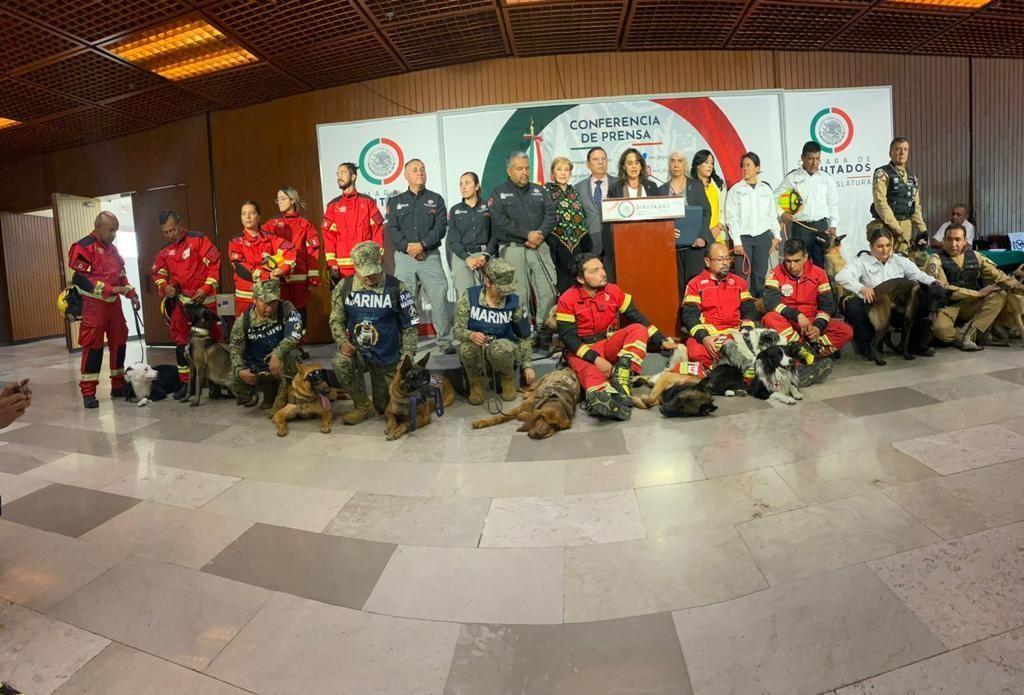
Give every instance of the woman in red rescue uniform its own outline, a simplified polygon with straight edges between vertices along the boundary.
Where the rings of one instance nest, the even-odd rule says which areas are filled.
[[[235,300],[235,316],[239,316],[253,304],[253,284],[266,279],[281,279],[288,276],[295,262],[295,249],[291,243],[260,229],[260,210],[258,204],[251,200],[244,200],[241,207],[242,235],[231,239],[228,246],[229,260],[234,270]]]
[[[321,244],[316,227],[308,220],[300,216],[298,212],[306,206],[296,189],[290,186],[282,186],[276,193],[276,204],[281,214],[263,224],[262,230],[289,242],[294,248],[295,257],[291,273],[282,281],[282,300],[290,302],[299,312],[305,327],[307,324],[307,307],[312,289],[320,285],[319,262]]]

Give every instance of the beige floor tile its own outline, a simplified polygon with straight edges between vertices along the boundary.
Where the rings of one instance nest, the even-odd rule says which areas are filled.
[[[703,479],[703,471],[688,453],[678,450],[674,452],[655,452],[645,451],[644,454],[569,460],[565,461],[567,494],[582,494],[669,485]]]
[[[677,535],[693,530],[715,528],[798,508],[804,504],[772,468],[732,476],[636,490],[644,524],[650,537]]]
[[[563,552],[561,548],[501,549],[432,548],[401,546],[394,553],[364,607],[366,611],[397,616],[448,621],[523,624],[562,623],[563,604],[562,596]]]
[[[1000,392],[1017,390],[1017,385],[1012,382],[997,378],[987,374],[971,374],[936,380],[924,380],[913,385],[913,389],[943,401],[954,401],[983,396],[998,398]]]
[[[674,618],[695,693],[711,695],[730,693],[817,693],[936,654],[944,649],[938,639],[863,564],[794,582],[715,605],[676,612]]]
[[[822,503],[869,493],[876,490],[918,481],[937,476],[934,471],[918,461],[886,444],[878,444],[853,450],[815,456],[806,460],[778,466],[774,469],[797,494],[800,498],[809,503]]]
[[[512,461],[564,461],[602,456],[621,456],[627,453],[622,429],[587,432],[576,431],[560,432],[557,437],[539,441],[520,435],[511,438],[511,444],[508,448],[505,460]],[[470,452],[476,447],[467,447]]]
[[[485,523],[480,542],[480,547],[557,547],[616,542],[643,538],[646,534],[634,490],[554,497],[494,498]]]
[[[394,455],[401,445],[401,441],[386,441],[383,436],[384,420],[379,418],[380,434],[352,433],[353,428],[344,426],[339,419],[336,423],[336,431],[326,436],[308,436],[294,443],[287,451],[287,455],[310,456],[328,456],[335,459],[367,461],[385,461]]]
[[[48,611],[52,616],[130,646],[196,670],[203,670],[210,662],[266,602],[272,593],[266,590],[177,566],[139,557],[131,557]]]
[[[360,493],[355,495],[323,530],[323,533],[407,545],[447,547],[477,547],[491,502],[490,498],[451,498],[378,495]]]
[[[0,520],[0,544],[3,560],[0,564],[0,597],[24,606],[45,611],[125,559],[127,553],[10,522]]]
[[[869,567],[920,617],[948,648],[954,648],[1024,626],[1024,522],[985,531],[959,539],[914,550],[871,562]]]
[[[217,475],[159,465],[150,465],[123,479],[106,486],[104,491],[166,504],[188,507],[200,507],[240,481],[236,477]]]
[[[1024,436],[996,425],[991,424],[893,443],[897,449],[915,458],[939,473],[945,475],[1021,458],[1024,447]]]
[[[1024,390],[1003,391],[993,395],[984,395],[907,410],[904,414],[944,432],[950,432],[985,424],[996,422],[1024,409]]]
[[[7,503],[41,489],[49,485],[49,481],[35,478],[24,475],[14,475],[0,472],[0,497],[3,503]]]
[[[208,668],[207,673],[264,695],[289,695],[296,693],[343,695],[425,695],[442,692],[459,629],[457,624],[392,618],[318,603],[277,593]]]
[[[693,531],[684,535],[636,541],[569,548],[565,549],[565,622],[581,622],[618,618],[678,609],[725,600],[765,588],[767,584],[753,559],[734,529],[730,527],[703,531]]]
[[[242,480],[206,504],[203,509],[218,514],[242,519],[317,532],[321,531],[337,514],[340,509],[349,501],[354,493],[346,490],[332,490],[253,480]]]
[[[376,494],[419,496],[430,496],[435,494],[433,490],[438,481],[447,473],[461,467],[456,464],[435,464],[411,462],[381,461],[360,461],[326,458],[309,465],[299,462],[300,469],[290,473],[285,481],[275,477],[269,479],[326,489],[341,489]]]
[[[1020,666],[1024,661],[1024,631],[1017,630],[1006,634],[981,641],[889,672],[837,691],[837,695],[923,695],[927,693],[1008,694],[1024,692],[1024,675]]]
[[[34,478],[99,490],[128,476],[136,474],[140,469],[145,469],[145,465],[137,461],[123,460],[78,453],[73,453],[31,470],[26,474]]]
[[[74,675],[56,691],[56,695],[164,695],[168,693],[179,693],[191,695],[247,695],[245,691],[223,682],[123,645],[112,643]]]
[[[417,437],[418,432],[403,437],[399,442],[399,446],[393,450],[388,460],[399,462],[466,464],[485,464],[503,462],[509,455],[512,435],[483,437],[474,439],[470,446],[454,447],[446,438],[430,437]],[[386,443],[382,438],[377,444]],[[530,444],[538,444],[530,440]]]
[[[740,524],[737,528],[771,584],[775,585],[790,579],[805,577],[937,542],[941,539],[880,492],[870,494],[836,501],[758,519]]]
[[[67,452],[32,446],[2,442],[0,449],[0,472],[15,475],[23,474],[42,465],[66,456]],[[16,422],[1,431],[6,433],[27,425]]]
[[[748,471],[803,459],[807,456],[808,443],[801,437],[781,437],[776,433],[771,435],[750,436],[698,447],[691,452],[700,465],[707,479],[734,475]]]
[[[82,539],[112,548],[195,569],[202,567],[251,526],[250,522],[202,511],[144,501],[83,535]]]
[[[2,679],[27,695],[49,695],[109,644],[109,640],[19,606],[0,602],[0,672]]]
[[[565,463],[553,461],[478,464],[446,464],[440,470],[440,475],[429,489],[428,494],[437,496],[480,497],[516,497],[555,496],[564,494],[565,482]]]

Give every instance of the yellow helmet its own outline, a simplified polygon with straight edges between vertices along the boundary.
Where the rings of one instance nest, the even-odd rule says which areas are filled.
[[[73,286],[69,286],[62,290],[57,297],[57,307],[62,316],[69,321],[77,321],[82,319],[82,300],[77,288]]]

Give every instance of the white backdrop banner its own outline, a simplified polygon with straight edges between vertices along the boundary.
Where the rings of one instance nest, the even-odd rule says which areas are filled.
[[[891,91],[889,87],[810,91],[786,91],[783,96],[785,128],[785,167],[787,171],[800,165],[800,155],[803,144],[809,140],[815,140],[822,148],[821,168],[833,176],[838,188],[840,222],[836,233],[848,235],[843,244],[844,255],[851,259],[859,251],[868,248],[865,229],[871,218],[869,211],[872,200],[871,187],[874,168],[887,164],[889,143],[893,137]]]

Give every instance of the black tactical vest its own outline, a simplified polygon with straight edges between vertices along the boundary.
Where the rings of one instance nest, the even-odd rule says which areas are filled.
[[[982,286],[981,279],[981,265],[974,251],[968,248],[964,254],[963,267],[958,266],[944,250],[938,253],[948,284],[965,289],[979,290]]]
[[[902,179],[894,165],[890,163],[878,169],[886,172],[888,179],[888,186],[886,194],[887,201],[897,220],[902,221],[910,219],[916,210],[914,200],[918,190],[918,182],[915,176],[907,169],[907,181]],[[870,210],[874,219],[880,219],[873,204]]]

